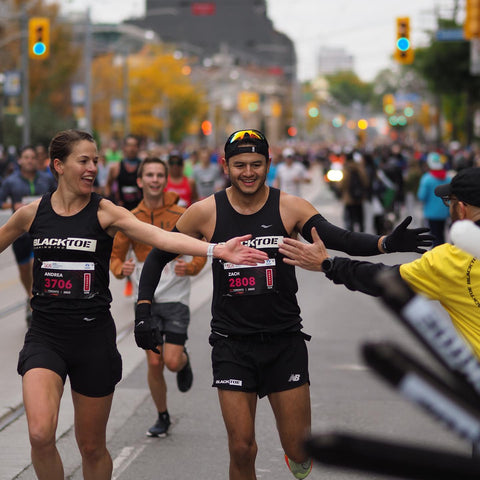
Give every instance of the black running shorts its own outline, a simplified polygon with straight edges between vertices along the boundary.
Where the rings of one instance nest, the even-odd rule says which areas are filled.
[[[28,370],[35,368],[45,368],[56,372],[62,379],[64,383],[68,375],[72,390],[80,394],[91,397],[102,397],[111,394],[120,380],[122,373],[122,361],[116,345],[116,330],[114,322],[109,311],[105,310],[99,313],[88,314],[61,315],[47,314],[43,312],[33,311],[32,325],[26,335],[23,348],[20,352],[17,369],[18,373],[23,376]]]
[[[256,392],[260,398],[272,393],[292,389],[309,382],[308,361],[308,355],[305,337],[301,332],[292,332],[294,333],[260,337],[226,338],[212,332],[210,338],[210,343],[213,347],[211,356],[213,372],[213,387],[227,390],[249,392]]]
[[[151,307],[151,317],[155,320],[158,327],[162,333],[165,342],[178,345],[184,345],[188,337],[187,332],[190,320],[190,311],[188,306],[180,302],[164,302],[160,303],[153,303]]]
[[[17,264],[20,265],[28,263],[33,257],[33,242],[30,234],[27,232],[18,237],[12,244],[12,247]]]

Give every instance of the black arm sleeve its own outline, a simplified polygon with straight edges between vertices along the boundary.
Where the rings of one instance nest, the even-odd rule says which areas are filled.
[[[154,296],[155,291],[160,280],[162,271],[166,264],[178,256],[178,254],[165,251],[157,248],[153,248],[148,255],[144,263],[140,278],[138,290],[138,300],[145,300],[152,301]],[[178,231],[176,227],[171,231]]]
[[[380,263],[374,263],[338,257],[334,257],[331,269],[326,273],[326,277],[333,281],[336,284],[344,284],[349,290],[358,291],[374,296],[381,296],[383,289],[377,279],[378,273],[386,269],[399,270],[400,265],[390,266]]]
[[[381,254],[378,248],[378,239],[381,238],[377,235],[349,231],[336,226],[327,221],[322,215],[316,214],[309,219],[305,224],[302,230],[302,236],[308,241],[312,243],[311,228],[315,227],[321,239],[327,248],[344,252],[350,255],[367,256],[377,255]]]

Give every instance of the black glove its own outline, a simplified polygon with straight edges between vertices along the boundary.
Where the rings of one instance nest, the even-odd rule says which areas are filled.
[[[394,229],[392,233],[385,238],[383,242],[383,248],[387,253],[398,252],[413,252],[422,253],[427,250],[418,247],[428,247],[432,245],[432,241],[435,237],[430,234],[426,234],[430,229],[425,227],[410,229],[407,228],[412,221],[412,217],[408,216]]]
[[[160,353],[156,347],[164,342],[161,333],[161,332],[152,320],[150,312],[151,310],[151,305],[147,303],[136,304],[134,334],[137,346],[146,350],[150,349],[156,353]]]

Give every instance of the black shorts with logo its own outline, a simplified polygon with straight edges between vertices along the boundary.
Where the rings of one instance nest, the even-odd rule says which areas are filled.
[[[68,374],[72,390],[83,395],[91,397],[102,397],[111,394],[120,380],[122,373],[122,361],[116,345],[116,331],[115,324],[109,310],[104,310],[87,315],[81,314],[49,314],[33,310],[31,327],[26,334],[24,346],[20,352],[17,369],[18,373],[23,376],[28,370],[35,368],[45,368],[56,372],[62,379],[64,383]]]
[[[306,342],[310,337],[300,332],[293,332],[274,335],[267,334],[241,337],[232,336],[226,337],[216,333],[211,333],[209,341],[213,348],[211,353],[213,373],[213,386],[225,390],[255,392],[261,398],[271,393],[283,391],[295,388],[309,382],[308,361],[308,354]]]

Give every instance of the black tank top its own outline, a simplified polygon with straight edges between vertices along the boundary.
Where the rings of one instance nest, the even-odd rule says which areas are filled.
[[[77,214],[70,216],[61,216],[55,213],[51,205],[51,193],[43,195],[29,232],[33,240],[34,259],[33,274],[33,292],[32,307],[36,310],[50,313],[86,312],[105,307],[109,308],[112,298],[109,288],[109,263],[113,240],[100,225],[97,215],[101,196],[95,193],[91,194],[90,202]]]
[[[280,190],[270,187],[268,198],[264,206],[256,213],[249,215],[243,215],[234,210],[229,201],[225,190],[215,193],[216,211],[216,226],[211,242],[225,242],[233,237],[252,233],[249,245],[264,251],[268,254],[269,260],[260,266],[253,267],[241,266],[226,263],[215,258],[212,263],[213,281],[212,320],[211,325],[213,331],[225,334],[247,335],[261,332],[275,333],[297,331],[301,329],[300,311],[296,297],[298,288],[294,267],[286,264],[282,260],[283,256],[278,252],[278,242],[283,237],[289,236],[284,227],[279,210]]]
[[[126,209],[131,210],[136,207],[142,198],[142,192],[137,184],[137,172],[140,161],[138,162],[137,167],[134,171],[130,172],[126,170],[123,159],[120,164],[120,170],[117,179],[119,198]]]

